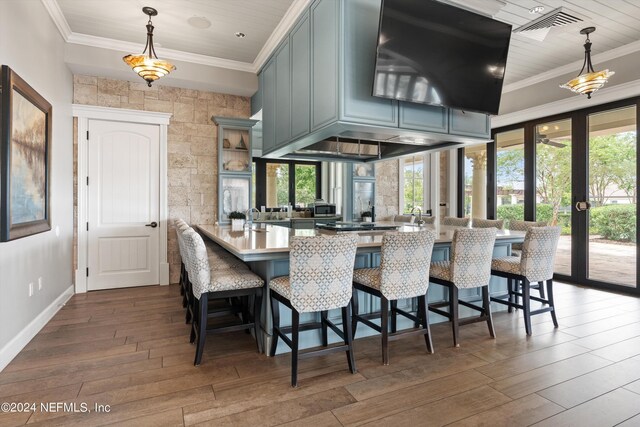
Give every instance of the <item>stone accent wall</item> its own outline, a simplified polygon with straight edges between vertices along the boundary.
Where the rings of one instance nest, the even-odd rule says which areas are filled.
[[[398,214],[399,206],[399,161],[398,159],[375,163],[376,185],[375,203],[376,213],[376,218],[382,220],[391,219]]]
[[[442,206],[436,209],[439,211],[433,212],[438,214],[440,219],[447,215],[449,205],[450,207],[449,194],[449,182],[448,178],[449,164],[449,157],[451,153],[448,149],[444,151],[440,152],[440,204],[447,204],[447,206]]]
[[[170,283],[178,282],[180,261],[174,225],[174,220],[179,217],[191,224],[212,224],[217,212],[218,156],[217,147],[217,127],[211,120],[211,116],[246,118],[250,117],[250,99],[246,97],[171,87],[154,84],[150,89],[145,82],[130,82],[90,76],[74,75],[74,103],[118,108],[173,113],[168,130],[168,203],[169,207],[168,260],[170,264]],[[74,161],[74,217],[77,211],[77,169]],[[78,145],[76,136],[73,143]]]

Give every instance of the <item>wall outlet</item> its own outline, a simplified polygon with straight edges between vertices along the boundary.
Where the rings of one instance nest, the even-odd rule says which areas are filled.
[[[29,288],[28,293],[29,291],[29,297],[32,297],[34,292],[33,286],[33,282],[29,283]]]
[[[39,277],[38,280],[38,290],[41,291],[43,286],[42,283],[42,277]]]

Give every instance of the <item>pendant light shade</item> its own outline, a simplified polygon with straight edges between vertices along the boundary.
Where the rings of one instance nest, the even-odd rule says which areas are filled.
[[[595,27],[588,27],[581,30],[580,33],[588,36],[584,45],[585,51],[585,59],[581,70],[578,76],[561,86],[559,87],[568,89],[576,93],[587,95],[588,100],[591,98],[591,94],[601,88],[615,72],[614,72],[607,69],[595,72],[591,60],[591,43],[589,38],[589,34],[595,31]],[[587,72],[583,74],[585,67]]]
[[[176,69],[174,65],[167,61],[158,59],[153,44],[153,33],[154,27],[151,20],[151,16],[156,16],[158,13],[156,9],[149,7],[145,7],[141,10],[150,17],[146,26],[147,30],[147,40],[145,48],[141,55],[128,55],[123,58],[124,62],[128,64],[135,72],[147,82],[149,87],[155,81]]]

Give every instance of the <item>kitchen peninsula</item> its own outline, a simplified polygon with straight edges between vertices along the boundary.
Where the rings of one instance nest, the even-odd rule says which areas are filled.
[[[254,224],[239,231],[234,231],[228,226],[202,225],[197,227],[203,235],[248,264],[254,272],[266,281],[261,320],[263,332],[264,348],[270,347],[272,321],[269,300],[269,279],[289,274],[289,241],[292,236],[314,236],[333,233],[337,231],[314,229],[293,229],[276,225]],[[435,230],[437,236],[432,257],[433,261],[449,259],[450,246],[456,227],[437,225],[428,225],[420,227],[404,223],[378,222],[379,225],[398,227],[398,232],[415,232],[428,229]],[[378,267],[380,263],[380,249],[384,231],[359,231],[358,246],[354,268]],[[524,241],[524,232],[505,230],[498,230],[494,250],[494,257],[509,255],[512,243]],[[320,345],[319,331],[306,331],[301,333],[301,344],[302,348]],[[492,294],[504,294],[506,290],[506,279],[492,277],[490,288]],[[446,299],[445,291],[437,285],[429,289],[429,302],[438,302]],[[360,300],[361,310],[366,308],[370,312],[377,311],[379,302],[362,294]],[[481,297],[477,288],[460,290],[460,295],[468,300]],[[371,328],[359,328],[356,338],[374,334]],[[281,322],[285,326],[290,320],[288,310],[283,310],[281,314]],[[435,314],[430,314],[433,323],[445,320]],[[312,314],[304,314],[301,319],[302,323],[311,319]],[[280,345],[277,353],[287,351],[288,347]],[[406,301],[406,307],[411,309],[411,301]],[[339,318],[339,312],[329,314]],[[337,341],[337,335],[332,337]]]

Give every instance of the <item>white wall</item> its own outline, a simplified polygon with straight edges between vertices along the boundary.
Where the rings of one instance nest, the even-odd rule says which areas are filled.
[[[34,0],[1,0],[0,5],[0,63],[10,67],[53,105],[53,130],[51,160],[51,207],[52,231],[0,244],[0,371],[43,325],[61,302],[65,300],[72,284],[73,184],[73,140],[71,106],[73,93],[71,73],[64,62],[64,42],[41,2]],[[30,282],[34,282],[34,296],[28,297],[28,286]],[[42,277],[43,289],[38,291],[38,277]]]

